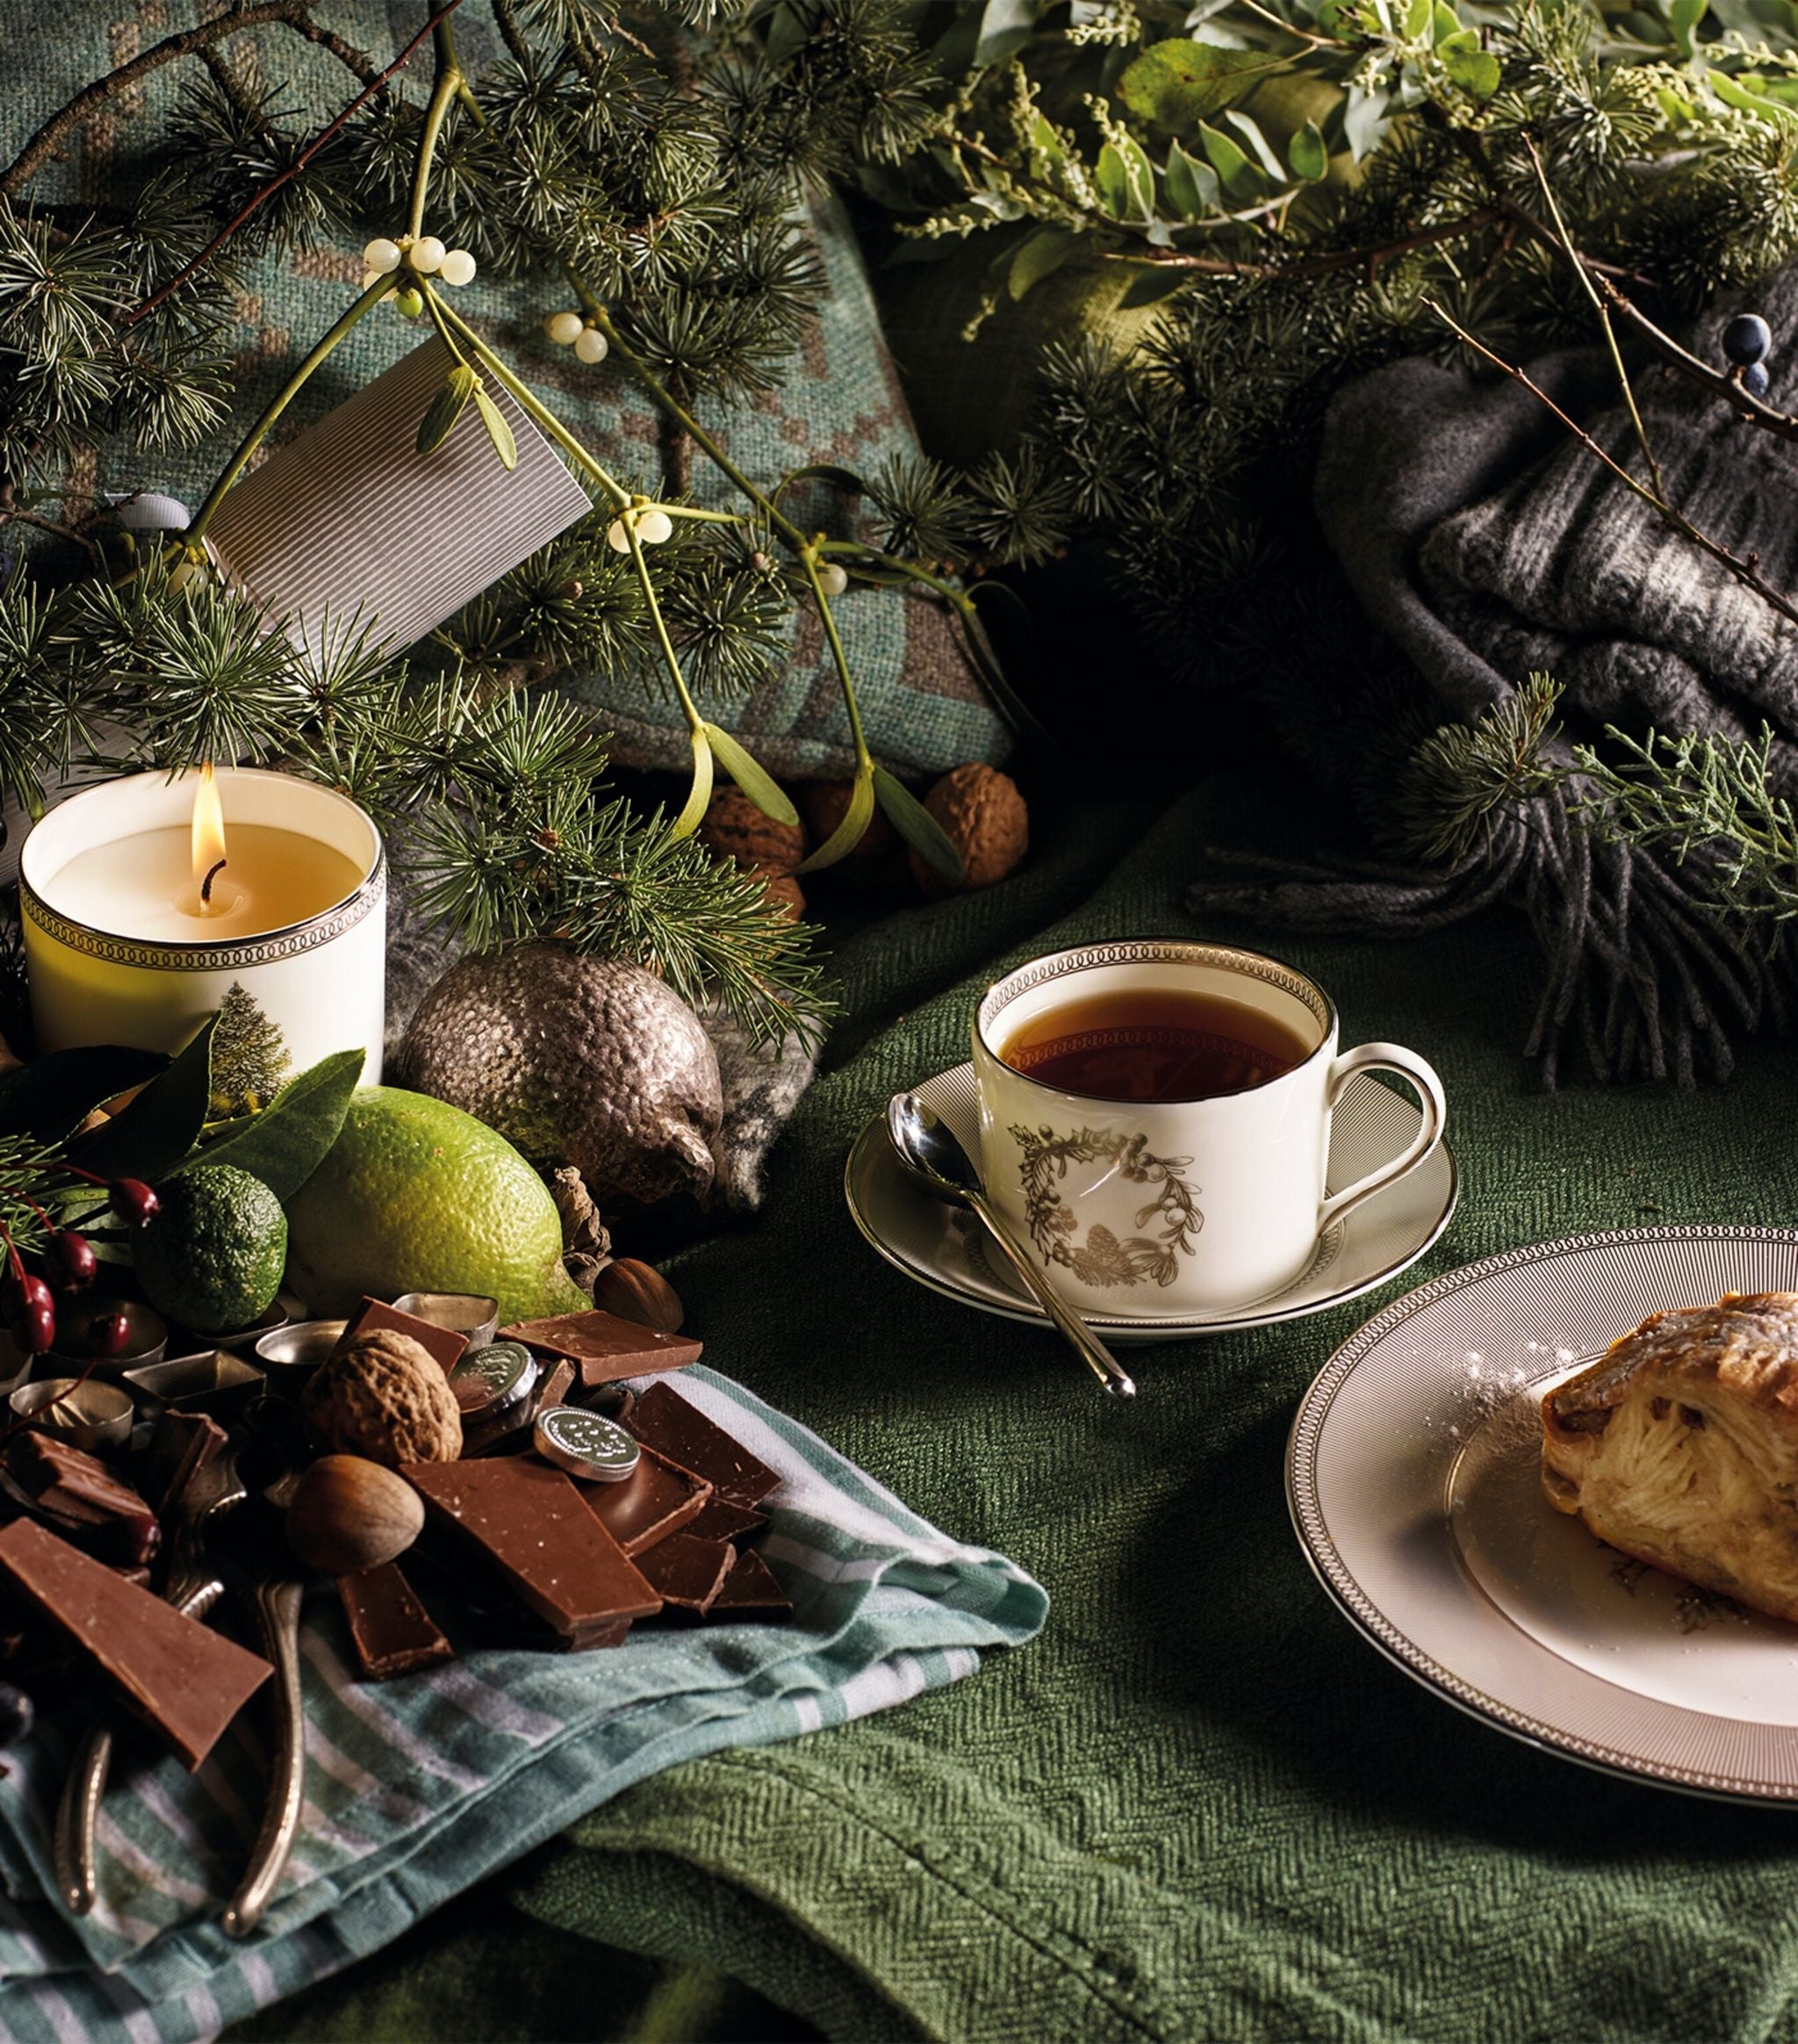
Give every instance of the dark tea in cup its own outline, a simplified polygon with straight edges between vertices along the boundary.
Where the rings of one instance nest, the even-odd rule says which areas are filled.
[[[1032,1016],[996,1045],[998,1057],[1010,1069],[1059,1091],[1111,1101],[1175,1103],[1204,1100],[1250,1090],[1292,1070],[1317,1047],[1277,1015],[1199,989],[1125,987],[1072,999]]]

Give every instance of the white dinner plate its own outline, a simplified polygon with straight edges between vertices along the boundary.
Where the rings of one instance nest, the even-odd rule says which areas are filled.
[[[1367,1200],[1324,1236],[1308,1269],[1282,1292],[1249,1307],[1201,1314],[1143,1310],[1084,1316],[1114,1345],[1172,1340],[1258,1327],[1327,1310],[1396,1277],[1426,1252],[1447,1226],[1456,1203],[1458,1177],[1445,1142],[1406,1176]],[[1046,1317],[986,1246],[981,1226],[968,1215],[932,1198],[901,1164],[890,1147],[884,1112],[870,1119],[851,1150],[844,1176],[846,1202],[863,1234],[887,1261],[928,1287],[980,1309],[1014,1320],[1046,1324]],[[1416,1134],[1421,1113],[1411,1099],[1364,1072],[1351,1078],[1334,1110],[1327,1185],[1331,1191],[1352,1184],[1400,1153]],[[951,1128],[972,1157],[980,1154],[973,1068],[965,1062],[917,1086],[917,1096]]]
[[[1288,1493],[1295,1527],[1314,1569],[1343,1611],[1372,1643],[1441,1696],[1523,1740],[1598,1767],[1692,1791],[1757,1801],[1798,1801],[1798,1627],[1758,1616],[1623,1558],[1545,1501],[1539,1488],[1540,1398],[1550,1385],[1655,1310],[1710,1304],[1726,1291],[1798,1290],[1798,1231],[1769,1227],[1662,1227],[1582,1236],[1495,1255],[1432,1281],[1384,1308],[1333,1356],[1302,1400],[1288,1447]]]

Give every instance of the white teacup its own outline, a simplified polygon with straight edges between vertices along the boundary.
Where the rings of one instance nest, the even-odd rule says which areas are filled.
[[[1338,1019],[1331,999],[1304,974],[1269,958],[1233,946],[1169,939],[1104,943],[1054,954],[1025,964],[991,987],[974,1022],[973,1067],[980,1108],[982,1174],[989,1196],[1033,1246],[1069,1303],[1090,1311],[1204,1312],[1248,1306],[1291,1284],[1314,1258],[1320,1238],[1348,1213],[1422,1162],[1441,1141],[1447,1108],[1438,1075],[1418,1054],[1392,1043],[1370,1043],[1338,1055]],[[1054,1011],[1096,997],[1185,990],[1255,1010],[1295,1040],[1296,1065],[1244,1090],[1182,1099],[1121,1100],[1059,1090],[1005,1063],[1000,1053]],[[1350,1076],[1368,1069],[1397,1072],[1418,1091],[1422,1116],[1416,1139],[1388,1163],[1333,1196],[1325,1191],[1333,1108]]]

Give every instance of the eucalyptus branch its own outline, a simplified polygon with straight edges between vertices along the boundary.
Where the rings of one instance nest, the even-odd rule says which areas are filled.
[[[1284,260],[1250,260],[1158,248],[1104,252],[1107,260],[1189,270],[1204,274],[1244,277],[1299,278],[1365,269],[1371,275],[1384,263],[1417,250],[1470,237],[1504,219],[1503,210],[1495,205],[1445,223],[1418,230],[1378,246],[1293,256]]]
[[[1671,527],[1722,565],[1733,577],[1787,620],[1798,624],[1798,606],[1767,583],[1755,567],[1704,533],[1687,517],[1629,471],[1519,366],[1507,361],[1462,326],[1438,301],[1427,298],[1422,302],[1469,347],[1528,390],[1565,426],[1573,437]]]

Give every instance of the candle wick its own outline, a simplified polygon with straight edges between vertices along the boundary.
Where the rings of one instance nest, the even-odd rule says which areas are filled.
[[[221,858],[207,872],[200,886],[200,900],[203,905],[210,905],[212,885],[217,874],[224,869],[227,860]]]

